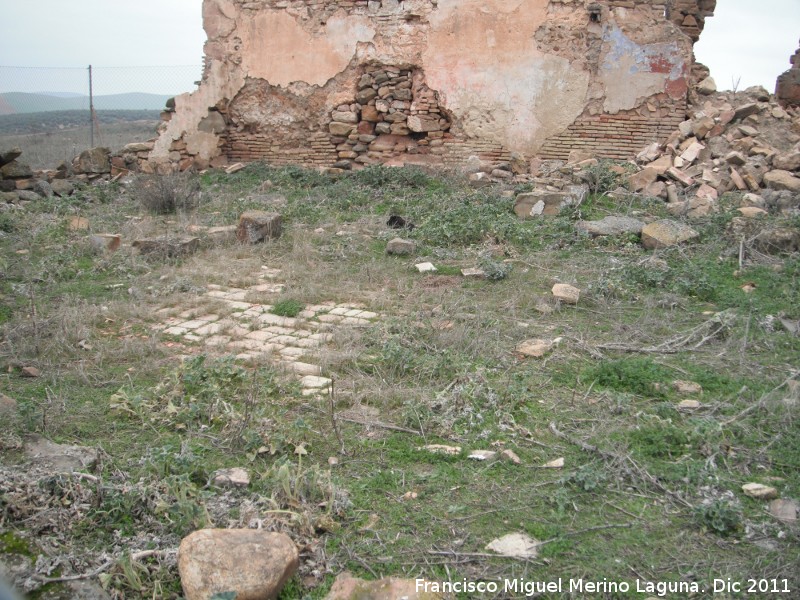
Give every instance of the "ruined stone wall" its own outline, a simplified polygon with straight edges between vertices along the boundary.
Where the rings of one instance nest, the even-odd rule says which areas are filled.
[[[779,102],[786,107],[792,106],[796,107],[800,107],[800,49],[790,58],[791,68],[779,76],[776,83],[776,89],[775,94]]]
[[[573,148],[590,149],[601,156],[627,158],[652,141],[663,140],[685,116],[685,101],[693,59],[692,47],[715,0],[466,0],[205,0],[203,10],[207,39],[204,77],[198,91],[177,97],[174,110],[167,114],[149,161],[170,169],[233,160],[355,168],[370,164],[457,164],[474,155],[486,160],[505,160],[512,152],[564,159]]]

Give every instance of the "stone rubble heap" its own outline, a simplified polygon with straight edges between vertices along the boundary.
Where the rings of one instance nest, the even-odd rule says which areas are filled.
[[[742,192],[742,205],[784,211],[800,209],[800,110],[782,108],[765,89],[757,87],[738,93],[719,93],[702,96],[689,111],[689,115],[663,144],[654,143],[641,151],[636,158],[639,170],[627,178],[630,191],[664,199],[671,214],[701,217],[719,211],[718,198],[726,192]]]
[[[400,155],[435,155],[444,153],[444,139],[449,138],[450,123],[439,105],[437,94],[427,86],[421,73],[394,67],[378,67],[368,71],[361,77],[353,103],[340,105],[332,111],[329,127],[330,141],[336,148],[338,160],[332,167],[347,170],[353,168],[353,163],[364,165],[373,164],[389,164]]]

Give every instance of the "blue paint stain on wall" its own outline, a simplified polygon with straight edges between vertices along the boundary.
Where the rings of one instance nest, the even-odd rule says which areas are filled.
[[[643,46],[636,43],[624,34],[620,28],[614,25],[606,25],[604,29],[604,42],[609,48],[601,68],[608,71],[615,70],[624,57],[631,56],[634,60],[628,72],[633,75],[642,72],[653,72],[652,64],[661,64],[669,67],[669,79],[676,79],[681,77],[684,63],[678,44],[674,42],[653,44]],[[660,68],[658,72],[662,72]]]

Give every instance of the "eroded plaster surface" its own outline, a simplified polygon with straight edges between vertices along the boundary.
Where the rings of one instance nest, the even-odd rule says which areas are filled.
[[[536,31],[546,22],[549,0],[512,1],[498,0],[441,0],[438,11],[431,15],[428,44],[423,57],[429,84],[442,95],[443,104],[461,120],[465,134],[505,143],[511,150],[534,151],[544,139],[568,126],[583,110],[590,77],[587,71],[572,68],[567,59],[540,51],[534,38]]]
[[[549,139],[569,140],[569,131],[595,131],[594,126],[575,126],[599,115],[639,114],[655,122],[684,101],[692,58],[692,39],[713,6],[713,0],[680,0],[676,12],[657,0],[376,0],[204,0],[206,70],[198,91],[177,97],[175,111],[169,114],[150,158],[186,166],[206,164],[220,155],[275,157],[292,162],[334,162],[346,168],[381,162],[445,160],[453,151],[535,154]]]

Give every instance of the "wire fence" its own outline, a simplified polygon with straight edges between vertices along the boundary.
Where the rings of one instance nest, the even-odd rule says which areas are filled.
[[[23,152],[22,160],[34,168],[53,168],[62,161],[71,159],[92,146],[106,146],[116,150],[133,141],[143,141],[154,137],[161,113],[170,97],[194,90],[202,73],[202,65],[184,65],[179,66],[127,67],[89,67],[67,68],[0,66],[0,150],[18,146]]]

